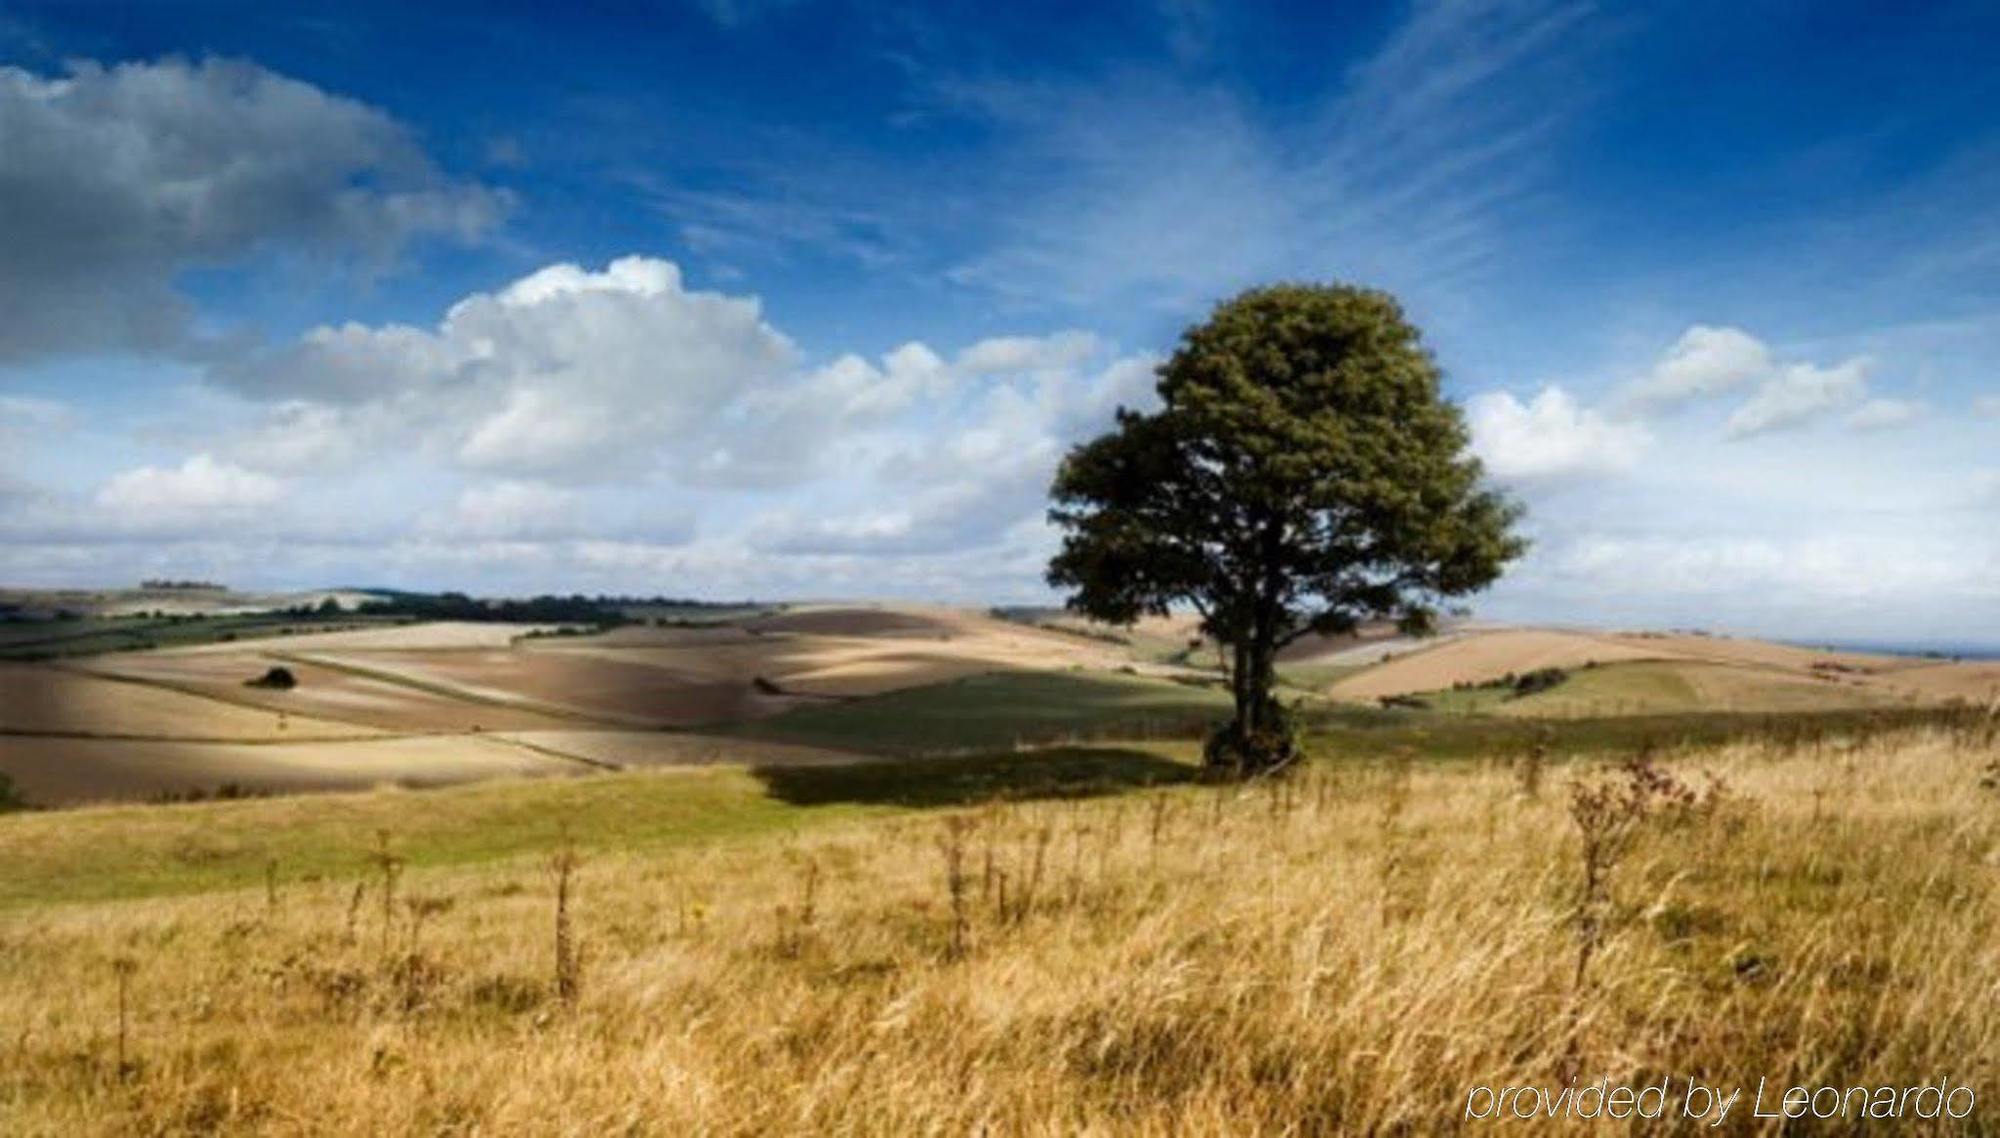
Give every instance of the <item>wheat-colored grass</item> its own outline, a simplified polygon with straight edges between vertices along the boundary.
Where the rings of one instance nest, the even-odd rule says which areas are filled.
[[[1532,798],[1522,773],[1497,764],[1321,766],[1299,779],[1249,789],[1193,787],[1089,801],[1029,803],[840,823],[812,833],[649,855],[590,855],[569,881],[574,1002],[557,998],[555,879],[546,860],[396,874],[393,851],[354,851],[355,878],[294,881],[278,865],[268,891],[17,912],[0,932],[0,1133],[549,1134],[1440,1134],[1497,1125],[1461,1121],[1471,1086],[1585,1079],[1904,1085],[1948,1076],[1981,1095],[1970,1125],[1991,1130],[2000,1099],[1999,795],[1982,785],[1993,743],[1931,732],[1786,750],[1763,745],[1668,758],[1666,768],[1698,788],[1717,775],[1727,788],[1701,807],[1662,810],[1638,826],[1610,869],[1601,935],[1578,982],[1580,860],[1567,789],[1573,781],[1626,777],[1591,765],[1553,767]],[[1904,1120],[1896,1133],[1966,1132],[1969,1124]],[[1599,1132],[1605,1123],[1514,1124],[1525,1132]]]

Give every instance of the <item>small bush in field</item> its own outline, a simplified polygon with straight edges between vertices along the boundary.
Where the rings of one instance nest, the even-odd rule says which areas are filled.
[[[0,814],[29,809],[29,805],[19,792],[11,778],[4,773],[0,773]]]
[[[297,680],[294,674],[289,668],[282,666],[272,666],[261,676],[246,682],[246,686],[272,690],[289,691],[297,686]]]

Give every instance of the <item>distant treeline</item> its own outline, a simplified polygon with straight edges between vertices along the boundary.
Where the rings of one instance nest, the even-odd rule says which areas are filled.
[[[410,618],[419,620],[580,625],[610,627],[636,620],[633,610],[739,608],[744,606],[664,597],[543,595],[527,598],[476,598],[460,592],[428,593],[380,592],[353,610],[357,615]],[[318,606],[301,606],[287,611],[302,616],[341,611],[330,597]]]
[[[141,590],[151,591],[200,591],[219,592],[228,591],[224,584],[197,580],[147,579],[140,583]]]

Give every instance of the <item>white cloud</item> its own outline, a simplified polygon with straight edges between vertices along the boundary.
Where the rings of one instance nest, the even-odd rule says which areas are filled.
[[[239,434],[229,446],[230,456],[253,469],[284,474],[329,473],[350,465],[360,459],[363,439],[385,432],[365,426],[359,421],[366,416],[334,407],[303,401],[288,401],[270,409],[256,425]]]
[[[1859,405],[1868,396],[1867,383],[1874,361],[1859,355],[1827,366],[1806,361],[1782,361],[1766,343],[1738,327],[1691,325],[1646,374],[1622,387],[1614,404],[1626,414],[1650,416],[1696,402],[1748,389],[1752,392],[1727,418],[1723,426],[1725,438],[1742,438],[1801,425],[1834,410]],[[1921,408],[1915,404],[1893,399],[1878,399],[1856,410],[1849,423],[1859,430],[1881,429],[1909,421]]]
[[[1629,405],[1642,409],[1669,406],[1697,398],[1724,393],[1768,376],[1773,366],[1770,352],[1764,343],[1739,328],[1695,325],[1688,328],[1647,375],[1630,386],[1624,396]]]
[[[1755,394],[1732,413],[1723,427],[1726,438],[1742,438],[1803,424],[1831,410],[1856,403],[1864,398],[1871,364],[1866,358],[1856,358],[1828,368],[1805,363],[1784,366],[1763,381]]]
[[[577,534],[579,498],[574,492],[531,482],[504,481],[494,484],[469,488],[460,494],[452,514],[439,528],[452,535],[488,539],[527,539],[565,537]]]
[[[1979,562],[1991,559],[1992,549],[1957,547],[1929,539],[1886,540],[1877,536],[1731,537],[1627,537],[1587,536],[1564,547],[1553,559],[1555,574],[1598,591],[1608,590],[1655,600],[1724,595],[1736,601],[1784,596],[1788,603],[1822,607],[1834,603],[1899,602],[1929,594],[1940,599],[2000,598],[2000,582],[1988,576]]]
[[[1560,386],[1550,385],[1525,405],[1509,392],[1490,392],[1470,399],[1467,412],[1475,450],[1493,476],[1504,481],[1535,482],[1630,471],[1650,442],[1650,433],[1640,423],[1614,420],[1597,411],[1584,407]]]
[[[696,518],[681,506],[647,498],[635,499],[524,480],[502,480],[471,485],[460,491],[449,506],[420,516],[412,532],[423,541],[545,546],[562,545],[572,554],[584,543],[613,541],[641,542],[660,547],[679,547],[695,536]]]
[[[910,341],[872,360],[848,353],[808,368],[789,339],[765,322],[756,299],[688,290],[672,262],[628,256],[599,271],[558,264],[453,305],[433,330],[401,325],[319,328],[283,350],[233,362],[215,374],[234,391],[279,399],[227,452],[236,459],[270,471],[328,473],[395,454],[496,479],[522,513],[535,513],[519,486],[664,485],[769,495],[822,480],[841,487],[838,507],[762,510],[753,540],[772,547],[863,550],[964,548],[1039,510],[1061,448],[1108,423],[1114,407],[1152,399],[1153,358],[1117,355],[1103,339],[1080,331],[983,339],[948,357],[922,342]],[[490,520],[500,500],[466,499],[453,512],[433,512],[433,525],[494,537],[522,529]]]
[[[178,467],[143,466],[115,475],[100,488],[95,497],[97,505],[133,522],[182,521],[194,516],[240,514],[271,506],[284,497],[285,487],[277,478],[219,461],[205,453],[191,457]]]
[[[1846,421],[1850,427],[1862,431],[1888,430],[1907,425],[1919,417],[1924,411],[1923,405],[1917,402],[1897,399],[1879,398],[1870,400],[1849,414]]]
[[[792,344],[765,322],[757,300],[686,289],[673,262],[626,256],[596,273],[568,263],[548,266],[492,294],[475,294],[453,305],[433,331],[403,325],[319,327],[283,350],[232,361],[215,372],[220,381],[249,396],[287,400],[273,440],[256,449],[267,456],[287,436],[307,435],[318,455],[338,453],[327,434],[376,435],[375,445],[425,445],[446,460],[495,475],[583,482],[642,475],[676,459],[690,469],[705,450],[725,409],[783,381],[797,362]]]
[[[1985,417],[1994,418],[2000,418],[2000,394],[1989,394],[1975,397],[1973,401],[1973,409],[1975,413]]]
[[[1142,355],[1088,360],[1065,355],[1060,335],[1040,347],[1022,340],[1008,340],[1005,350],[1031,370],[1005,375],[956,376],[957,399],[941,407],[942,422],[897,422],[875,435],[858,472],[865,487],[860,504],[845,509],[807,512],[788,506],[758,519],[746,534],[750,548],[779,555],[931,556],[985,546],[1027,524],[1038,533],[1054,468],[1069,445],[1109,427],[1115,406],[1148,407],[1153,401],[1154,360]],[[991,361],[1001,352],[994,340],[961,352],[959,360]],[[1054,368],[1040,366],[1056,356],[1075,359],[1077,366]]]
[[[384,264],[411,238],[431,234],[468,240],[493,226],[509,205],[504,194],[444,178],[402,125],[378,110],[246,63],[165,59],[109,67],[78,61],[56,77],[0,66],[0,123],[4,123],[6,159],[0,163],[0,312],[0,360],[76,351],[170,348],[181,343],[193,314],[190,303],[174,290],[174,277],[185,268],[236,265],[262,253],[288,251]]]
[[[1056,370],[1077,366],[1104,349],[1102,342],[1092,334],[1080,331],[1068,331],[1044,337],[1013,336],[990,338],[977,343],[960,352],[955,361],[956,371],[969,376]]]
[[[765,322],[756,299],[688,290],[670,262],[628,257],[600,270],[558,264],[454,304],[434,326],[353,324],[310,331],[283,349],[216,365],[199,403],[202,428],[172,431],[194,458],[121,472],[91,492],[9,485],[0,548],[7,565],[75,564],[95,548],[146,543],[151,569],[207,558],[266,578],[325,565],[362,566],[372,580],[506,582],[508,588],[634,587],[635,565],[685,566],[820,594],[838,580],[852,593],[925,583],[939,595],[1032,593],[1048,548],[1046,489],[1065,448],[1110,426],[1113,408],[1153,401],[1156,357],[1120,354],[1104,339],[1078,331],[995,337],[944,352],[913,340],[871,359],[848,353],[809,367],[788,338]],[[52,409],[15,399],[0,409],[46,417]]]

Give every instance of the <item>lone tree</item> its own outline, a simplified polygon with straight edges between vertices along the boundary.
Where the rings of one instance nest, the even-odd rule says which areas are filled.
[[[1234,718],[1211,734],[1204,752],[1209,766],[1244,775],[1281,769],[1298,756],[1290,723],[1273,693],[1276,654],[1301,636],[1352,632],[1366,621],[1392,619],[1407,633],[1428,633],[1444,600],[1484,589],[1526,545],[1510,531],[1521,509],[1484,483],[1459,409],[1441,395],[1439,369],[1395,300],[1384,292],[1339,285],[1282,285],[1248,291],[1219,306],[1206,323],[1189,329],[1159,374],[1160,411],[1119,410],[1116,429],[1071,451],[1055,478],[1050,519],[1064,531],[1063,547],[1047,569],[1050,584],[1070,590],[1069,609],[1119,625],[1184,604],[1199,612],[1203,631],[1229,652]]]

